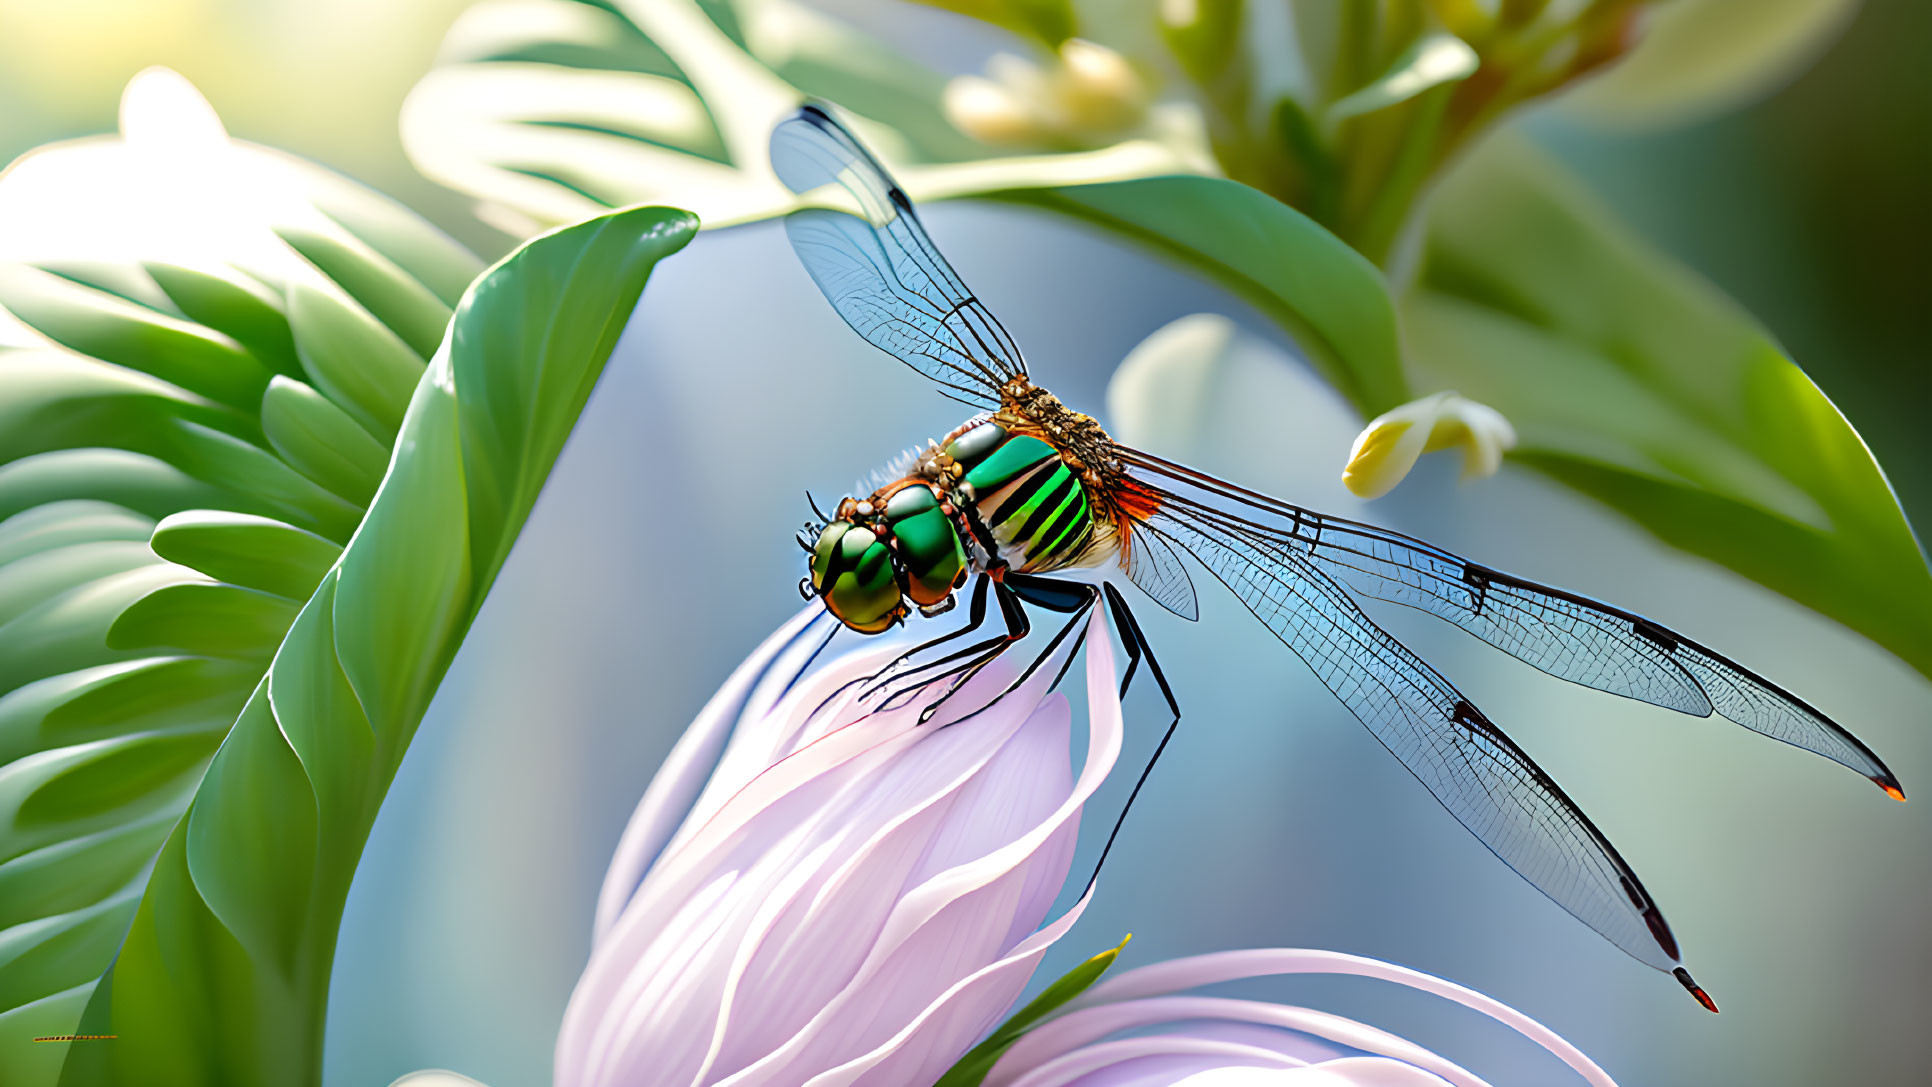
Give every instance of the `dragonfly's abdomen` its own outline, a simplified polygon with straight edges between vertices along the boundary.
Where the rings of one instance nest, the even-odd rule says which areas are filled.
[[[963,482],[970,484],[980,522],[990,534],[1002,560],[1022,573],[1044,572],[1077,565],[1087,553],[1096,531],[1094,512],[1082,481],[1049,444],[1031,435],[1010,433],[988,421],[949,442],[944,451],[965,469]]]

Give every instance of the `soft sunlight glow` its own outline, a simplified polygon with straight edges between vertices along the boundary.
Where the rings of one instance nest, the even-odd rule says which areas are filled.
[[[207,100],[182,76],[162,67],[138,73],[125,88],[120,109],[121,135],[57,143],[25,157],[0,176],[0,261],[160,261],[194,268],[233,262],[271,273],[292,271],[301,263],[271,232],[274,225],[304,223],[317,215],[302,196],[303,183],[292,164],[272,153],[233,143]]]

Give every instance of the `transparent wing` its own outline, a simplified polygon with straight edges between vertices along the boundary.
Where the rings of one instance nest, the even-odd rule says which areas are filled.
[[[1130,580],[1147,595],[1168,610],[1190,621],[1198,620],[1198,602],[1191,578],[1184,563],[1166,538],[1157,533],[1136,533],[1129,537],[1124,565]]]
[[[1278,636],[1457,819],[1502,860],[1572,914],[1636,958],[1658,969],[1671,970],[1677,961],[1677,946],[1665,921],[1638,878],[1597,828],[1538,766],[1443,677],[1371,621],[1329,576],[1270,540],[1250,536],[1215,510],[1190,508],[1177,496],[1135,531],[1164,536],[1188,550]]]
[[[825,209],[800,210],[786,218],[786,229],[796,253],[832,305],[859,335],[937,382],[954,397],[993,408],[1000,404],[1000,387],[1010,378],[1026,374],[1024,359],[1008,333],[966,286],[927,236],[908,198],[876,159],[841,124],[820,107],[808,105],[773,129],[770,155],[775,172],[792,191],[802,194],[833,184],[843,189],[856,202],[860,215]]]
[[[1896,777],[1868,747],[1810,705],[1748,669],[1694,641],[1634,613],[1480,565],[1399,533],[1311,511],[1229,484],[1141,452],[1122,448],[1120,455],[1132,474],[1160,480],[1186,501],[1222,512],[1247,536],[1320,568],[1364,595],[1414,607],[1447,620],[1548,673],[1578,684],[1700,716],[1717,713],[1757,732],[1822,755],[1864,775],[1892,795],[1903,798]]]

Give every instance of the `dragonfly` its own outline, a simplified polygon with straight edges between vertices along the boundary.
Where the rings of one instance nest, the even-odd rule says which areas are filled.
[[[1715,715],[1852,768],[1901,801],[1898,779],[1866,745],[1796,695],[1685,635],[1617,606],[1509,574],[1392,530],[1298,506],[1128,446],[1033,382],[1019,346],[935,247],[902,187],[828,107],[809,103],[774,127],[769,154],[776,174],[795,194],[826,197],[787,216],[784,229],[804,268],[852,330],[978,413],[901,463],[871,495],[845,498],[800,534],[809,570],[799,587],[851,630],[870,635],[950,610],[972,581],[967,623],[908,652],[931,658],[905,675],[905,683],[951,678],[949,693],[1032,631],[1028,606],[1068,616],[1022,680],[1104,601],[1128,658],[1121,694],[1144,662],[1172,714],[1153,761],[1172,738],[1182,710],[1113,572],[1168,611],[1193,622],[1199,613],[1189,559],[1238,598],[1470,832],[1506,864],[1570,913],[1637,960],[1672,975],[1710,1012],[1718,1008],[1683,966],[1672,929],[1632,868],[1564,790],[1448,679],[1368,617],[1357,597],[1394,602],[1438,616],[1546,673],[1577,684],[1700,717]],[[1005,628],[936,658],[926,651],[987,629],[989,587]]]

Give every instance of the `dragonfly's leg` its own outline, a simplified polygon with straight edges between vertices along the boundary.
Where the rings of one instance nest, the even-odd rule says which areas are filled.
[[[900,678],[892,675],[895,670],[917,656],[950,641],[980,629],[986,618],[986,595],[991,579],[983,576],[976,580],[969,604],[968,621],[962,626],[912,647],[895,657],[875,672],[852,682],[870,684],[869,688],[859,696],[861,701],[870,697],[890,679]],[[957,653],[921,665],[919,670],[945,663],[962,655]]]
[[[994,590],[1006,628],[1003,632],[886,678],[865,693],[861,698],[873,698],[879,689],[890,689],[891,693],[882,701],[881,708],[891,708],[895,701],[935,682],[957,676],[977,663],[980,657],[996,652],[1031,631],[1028,619],[1011,595],[995,581]],[[984,623],[983,603],[980,612],[964,630],[974,629]]]
[[[1103,587],[1110,610],[1120,637],[1129,655],[1130,664],[1119,691],[1124,696],[1136,664],[1145,656],[1149,674],[1153,676],[1172,715],[1163,736],[1132,789],[1108,837],[1088,883],[1088,890],[1092,889],[1130,810],[1142,787],[1169,743],[1180,721],[1182,712],[1161,667],[1130,608],[1116,588],[1109,584]]]
[[[1005,634],[985,641],[949,656],[948,660],[966,657],[976,652],[977,656],[960,665],[921,681],[907,689],[919,688],[944,680],[949,680],[945,692],[921,712],[919,723],[926,724],[948,700],[985,667],[990,664],[1031,631],[1031,622],[1018,598],[1003,585],[996,583],[996,592],[1008,630]]]
[[[1016,597],[1000,583],[994,583],[994,593],[999,603],[1006,630],[1002,633],[921,665],[907,672],[889,677],[880,687],[889,686],[890,692],[881,702],[880,709],[892,708],[896,701],[933,683],[952,678],[952,682],[945,694],[922,714],[921,723],[929,719],[933,710],[961,686],[974,673],[1001,654],[1013,643],[1027,636],[1031,629],[1030,620]],[[868,691],[864,697],[872,697],[874,692]],[[967,663],[954,665],[963,659]]]
[[[1057,612],[1068,613],[1071,617],[1055,634],[1045,647],[998,697],[988,702],[988,707],[1011,693],[1028,680],[1041,664],[1051,658],[1070,634],[1078,628],[1101,595],[1096,587],[1087,583],[1008,573],[1002,584],[1012,590],[1016,598]],[[1070,651],[1054,681],[1056,687],[1070,665],[1073,655]],[[987,707],[983,707],[947,724],[956,724],[969,719]],[[937,708],[937,703],[922,714],[922,724]]]

